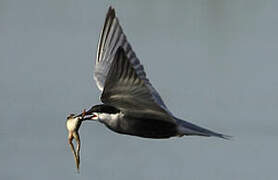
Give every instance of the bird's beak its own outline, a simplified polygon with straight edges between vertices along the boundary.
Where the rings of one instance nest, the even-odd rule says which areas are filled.
[[[81,117],[81,119],[82,121],[87,120],[93,120],[94,116],[95,117],[97,116],[94,114],[91,113],[93,112],[87,111],[84,109],[82,113],[77,116]]]
[[[89,115],[85,116],[82,120],[95,120],[93,118],[97,117],[94,113],[93,115]]]

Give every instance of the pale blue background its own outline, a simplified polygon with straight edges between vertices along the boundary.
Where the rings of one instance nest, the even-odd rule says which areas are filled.
[[[156,180],[164,179],[187,180],[277,180],[278,122],[278,12],[278,0],[198,0],[168,1],[164,0],[140,1],[119,0],[111,2],[88,0],[0,0],[0,82],[1,86],[0,101],[0,179],[42,180],[57,179],[93,179],[104,180],[108,179],[135,180],[149,179]],[[79,112],[83,109],[99,103],[99,93],[92,77],[97,41],[109,4],[114,6],[127,37],[144,65],[149,78],[160,93],[170,110],[177,116],[208,128],[234,136],[234,140],[230,141],[214,138],[188,137],[163,140],[153,140],[119,135],[110,131],[100,124],[93,122],[84,123],[81,129],[82,149],[81,174],[76,174],[73,157],[67,143],[67,133],[65,127],[65,118],[69,112]]]

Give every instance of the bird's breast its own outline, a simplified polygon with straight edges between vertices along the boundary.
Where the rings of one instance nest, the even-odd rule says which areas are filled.
[[[131,135],[148,138],[167,138],[178,135],[177,134],[177,127],[174,123],[161,120],[157,119],[153,119],[150,117],[139,118],[135,117],[128,116],[124,116],[124,117],[117,120],[116,123],[109,126],[108,127],[112,130],[119,133]]]
[[[123,113],[107,114],[109,113],[101,113],[100,115],[99,113],[99,118],[100,122],[104,123],[107,127],[113,130],[117,128],[118,128],[119,125],[121,120],[123,117],[124,116]]]

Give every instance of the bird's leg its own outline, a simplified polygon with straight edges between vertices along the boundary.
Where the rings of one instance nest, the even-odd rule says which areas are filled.
[[[72,152],[74,156],[75,162],[77,167],[78,173],[79,171],[79,162],[78,161],[80,160],[78,160],[74,146],[72,142],[73,138],[74,138],[73,133],[69,133],[68,142],[70,146]]]
[[[80,147],[81,145],[79,135],[77,131],[75,131],[74,133],[73,131],[73,136],[76,141],[76,146],[75,159],[77,171],[79,172],[80,162]]]

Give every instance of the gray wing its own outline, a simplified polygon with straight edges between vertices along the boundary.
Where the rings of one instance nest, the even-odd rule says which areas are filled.
[[[102,31],[99,38],[96,62],[95,66],[94,77],[98,87],[103,93],[101,98],[104,103],[113,104],[117,104],[122,107],[125,102],[129,107],[136,104],[142,107],[147,105],[150,106],[157,111],[163,111],[171,114],[164,103],[160,96],[149,81],[143,68],[131,47],[123,31],[115,14],[115,10],[109,6],[109,8]],[[112,66],[113,62],[115,62],[113,68]],[[132,72],[132,77],[129,73]],[[118,66],[116,62],[120,63]],[[109,71],[111,72],[109,77]]]
[[[146,117],[150,116],[155,119],[173,122],[175,122],[174,118],[163,108],[155,102],[151,92],[150,91],[144,80],[140,79],[132,65],[129,60],[123,48],[119,47],[115,55],[113,60],[105,82],[104,89],[102,94],[101,99],[103,103],[111,105],[118,108],[123,111],[141,116]]]

